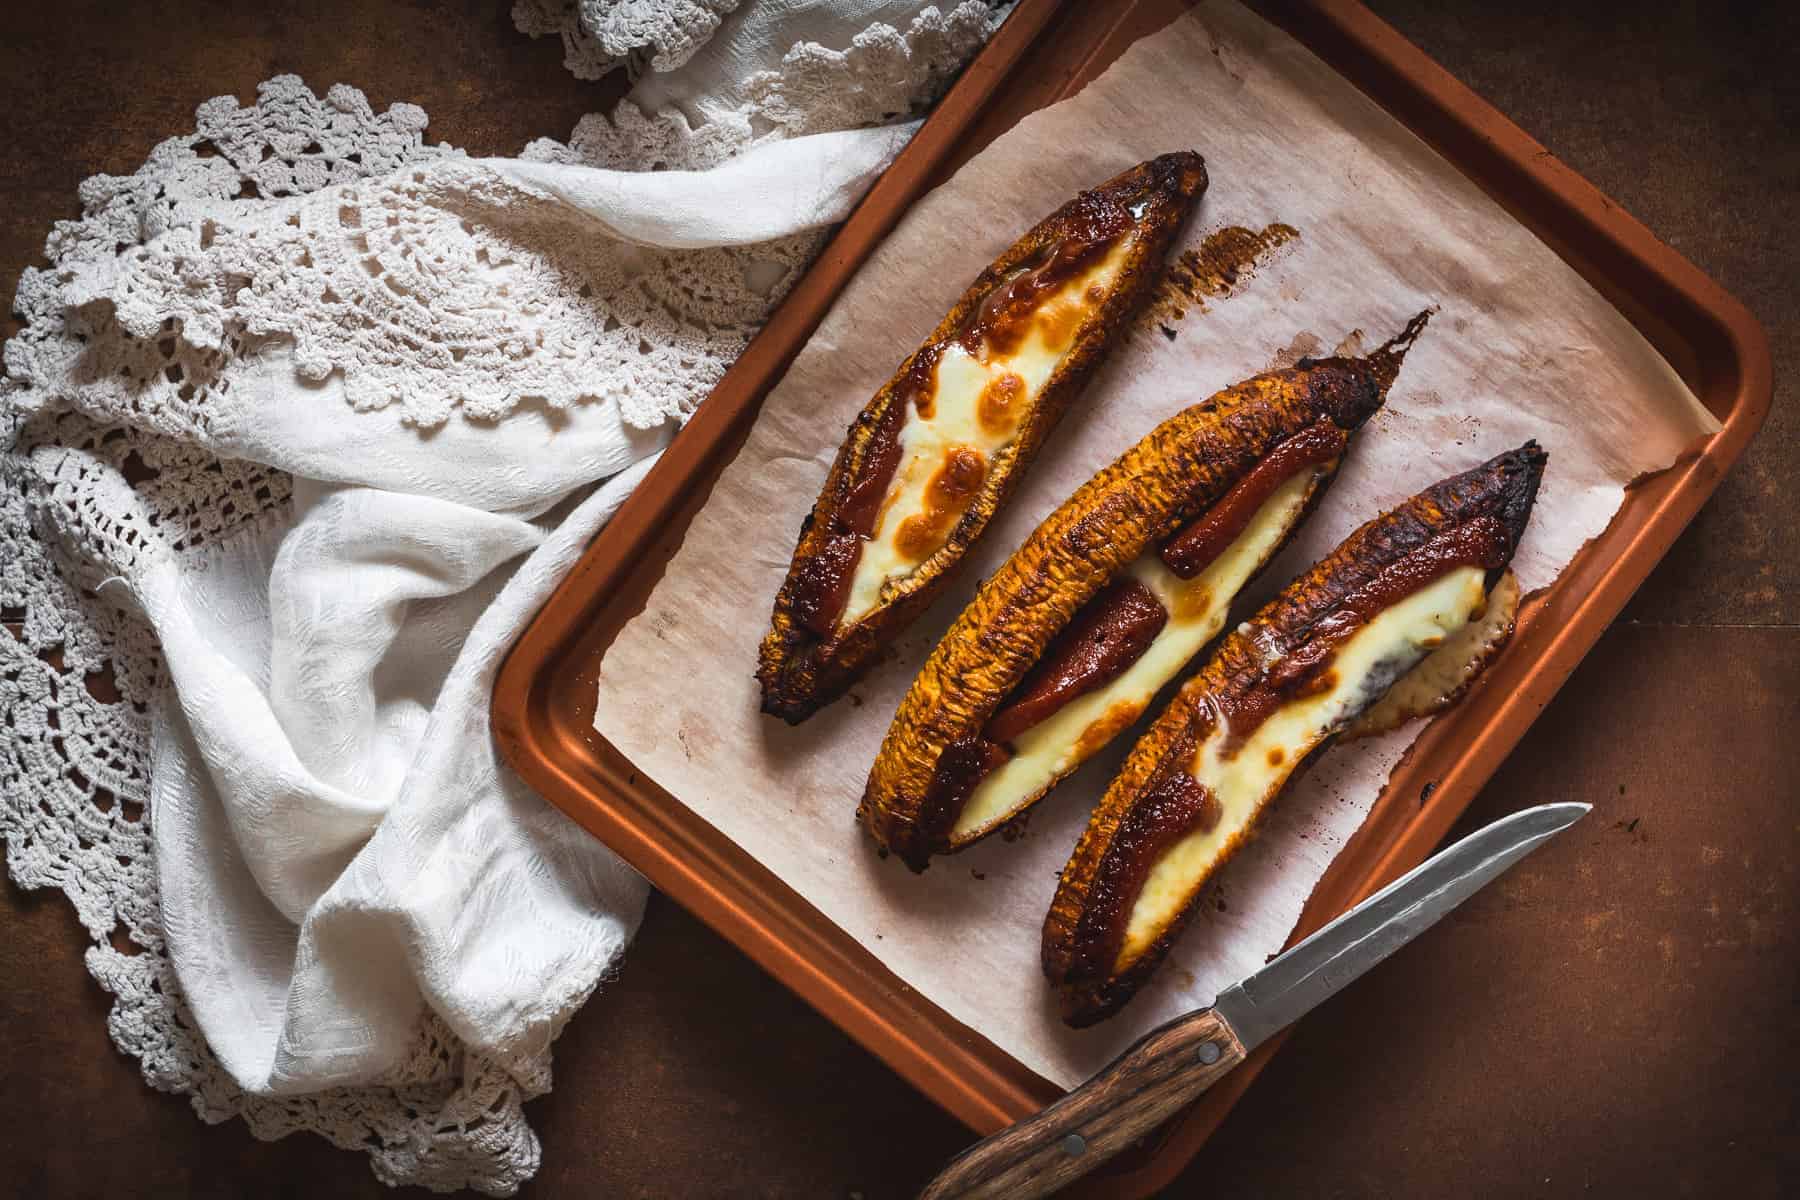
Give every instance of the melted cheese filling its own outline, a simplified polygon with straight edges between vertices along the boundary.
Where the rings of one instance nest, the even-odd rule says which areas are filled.
[[[1075,769],[1136,720],[1157,692],[1220,632],[1235,596],[1273,553],[1302,514],[1317,472],[1310,466],[1279,486],[1256,512],[1243,531],[1205,570],[1186,581],[1167,569],[1153,550],[1145,553],[1127,569],[1155,595],[1169,615],[1167,623],[1143,653],[1123,674],[1106,686],[1073,700],[1011,742],[1015,755],[984,778],[971,795],[950,833],[953,841],[975,836],[1002,822]]]
[[[1520,585],[1510,569],[1502,574],[1487,597],[1485,611],[1450,637],[1389,689],[1380,700],[1343,732],[1346,739],[1373,735],[1389,731],[1414,718],[1429,716],[1443,709],[1480,674],[1512,635],[1520,600]]]
[[[853,624],[879,605],[885,585],[908,576],[946,540],[954,519],[926,553],[901,534],[908,521],[931,521],[929,485],[952,451],[965,446],[979,453],[991,472],[994,455],[1013,442],[1019,424],[1097,306],[1085,298],[1090,287],[1109,291],[1135,238],[1128,234],[1093,266],[1044,298],[1025,338],[1013,353],[979,359],[955,340],[946,345],[933,372],[930,398],[921,406],[916,400],[900,431],[900,460],[872,535],[862,546],[839,627]],[[996,420],[991,400],[984,420],[982,393],[995,383],[1013,389],[1005,409],[1009,420]],[[1080,319],[1070,319],[1069,305],[1081,308]]]
[[[1147,949],[1199,892],[1220,853],[1245,834],[1261,805],[1281,789],[1297,765],[1328,736],[1351,721],[1421,659],[1482,613],[1485,603],[1484,572],[1476,566],[1455,569],[1379,614],[1340,646],[1329,670],[1336,681],[1325,691],[1291,701],[1270,714],[1229,759],[1220,754],[1228,732],[1219,727],[1199,747],[1189,769],[1196,780],[1211,790],[1221,806],[1221,817],[1213,829],[1193,832],[1170,847],[1153,867],[1132,909],[1116,967],[1121,970]]]

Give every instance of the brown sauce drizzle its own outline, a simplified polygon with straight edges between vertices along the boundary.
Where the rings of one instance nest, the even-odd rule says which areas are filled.
[[[824,639],[831,636],[846,603],[863,542],[872,531],[900,459],[899,432],[904,423],[908,400],[922,378],[928,380],[937,355],[922,352],[916,356],[905,387],[890,403],[875,429],[857,475],[834,514],[823,546],[813,555],[799,564],[792,601],[793,616],[797,624]]]
[[[856,479],[849,488],[834,518],[834,533],[852,533],[866,537],[873,531],[889,486],[899,465],[900,451],[899,432],[905,421],[906,400],[897,397],[877,427]]]
[[[1136,579],[1121,579],[1086,605],[1014,693],[1015,699],[992,717],[981,733],[953,741],[940,756],[923,807],[940,834],[946,832],[985,776],[1013,756],[1004,744],[1051,715],[1067,703],[1114,680],[1135,662],[1163,628],[1168,615],[1156,597]],[[1135,719],[1138,709],[1128,706],[1113,706],[1130,711],[1104,714],[1099,723]]]
[[[1116,200],[1086,192],[1064,210],[1065,235],[1040,255],[1040,261],[991,290],[956,338],[970,354],[984,361],[988,354],[1010,355],[1022,343],[1044,298],[1062,287],[1108,251],[1133,226],[1130,210]]]
[[[921,417],[929,420],[934,416],[936,395],[933,377],[944,348],[944,342],[934,342],[921,349],[914,357],[897,390],[895,408],[903,412],[908,399],[912,402]],[[894,431],[897,439],[899,428],[897,424]]]
[[[1192,833],[1209,831],[1217,826],[1224,812],[1217,796],[1187,772],[1178,770],[1165,775],[1146,791],[1122,821],[1096,871],[1079,929],[1075,960],[1078,977],[1103,978],[1111,974],[1129,924],[1129,916],[1155,864],[1177,843]]]
[[[972,793],[986,776],[1011,758],[1011,752],[980,734],[959,739],[947,746],[940,756],[922,806],[921,817],[927,844],[937,845],[943,841]]]
[[[1160,561],[1183,580],[1195,578],[1237,539],[1273,493],[1302,470],[1340,457],[1347,444],[1348,434],[1328,419],[1310,425],[1277,445],[1207,511],[1171,537],[1159,552]]]
[[[1114,582],[1079,611],[1013,693],[1012,699],[991,718],[982,732],[995,742],[1009,742],[1077,698],[1113,682],[1136,662],[1165,626],[1169,615],[1154,594],[1137,579],[1127,576]]]
[[[829,637],[847,602],[855,564],[860,556],[863,539],[855,533],[832,533],[817,552],[800,564],[792,599],[792,614],[797,624],[821,637]]]
[[[895,547],[901,554],[914,561],[921,561],[942,546],[955,525],[980,489],[986,477],[987,460],[978,450],[967,446],[955,446],[948,449],[944,462],[929,480],[924,492],[922,512],[905,519],[895,532]]]

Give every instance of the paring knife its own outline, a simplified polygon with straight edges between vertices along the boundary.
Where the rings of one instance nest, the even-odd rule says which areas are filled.
[[[1436,855],[1217,996],[1212,1007],[1182,1016],[1150,1032],[1095,1076],[1041,1112],[986,1139],[953,1160],[922,1192],[919,1200],[1020,1200],[1049,1195],[1113,1157],[1191,1102],[1245,1058],[1249,1052],[1397,950],[1521,858],[1589,812],[1591,805],[1561,802],[1532,808],[1496,821]]]

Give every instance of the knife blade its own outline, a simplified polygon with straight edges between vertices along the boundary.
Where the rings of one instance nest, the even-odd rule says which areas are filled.
[[[1428,859],[1244,979],[1222,990],[1212,1005],[1155,1028],[1095,1076],[1042,1111],[978,1143],[950,1163],[920,1194],[920,1200],[974,1200],[995,1197],[1023,1200],[1051,1193],[1106,1161],[1185,1106],[1244,1059],[1250,1051],[1396,951],[1527,854],[1590,811],[1589,804],[1561,803],[1529,808],[1488,825]]]

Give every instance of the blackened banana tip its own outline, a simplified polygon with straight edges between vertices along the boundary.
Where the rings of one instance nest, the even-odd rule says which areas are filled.
[[[1414,316],[1398,334],[1363,357],[1302,358],[1295,364],[1300,370],[1329,365],[1338,368],[1334,373],[1340,382],[1334,385],[1337,394],[1328,402],[1327,409],[1333,421],[1346,431],[1354,431],[1368,421],[1384,404],[1409,348],[1426,326],[1434,310],[1428,309]]]
[[[1362,358],[1301,359],[1296,365],[1302,369],[1322,364],[1335,364],[1349,369],[1343,377],[1347,385],[1330,409],[1332,420],[1348,432],[1359,428],[1381,408],[1397,376],[1407,351],[1427,324],[1433,311],[1428,309],[1414,316],[1401,332]]]
[[[1438,310],[1435,308],[1426,308],[1411,318],[1399,333],[1378,349],[1377,353],[1387,353],[1403,355],[1425,328],[1433,314]]]
[[[1190,197],[1207,187],[1208,177],[1203,157],[1193,149],[1162,154],[1149,162],[1150,174],[1157,187],[1171,191],[1183,197]]]
[[[1533,508],[1548,458],[1547,452],[1533,438],[1514,450],[1507,451],[1490,460],[1490,465],[1504,476],[1503,495],[1499,516],[1515,548],[1521,539]]]
[[[1380,346],[1367,357],[1380,390],[1384,394],[1396,378],[1407,353],[1427,325],[1435,309],[1426,309],[1411,318],[1399,333]]]

